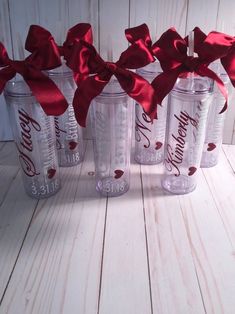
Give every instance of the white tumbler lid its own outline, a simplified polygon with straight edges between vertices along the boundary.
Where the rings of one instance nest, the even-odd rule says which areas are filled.
[[[162,69],[160,64],[158,60],[156,60],[156,61],[149,64],[144,67],[138,69],[137,72],[138,74],[143,75],[155,75],[156,77],[156,74],[160,74],[162,71]]]

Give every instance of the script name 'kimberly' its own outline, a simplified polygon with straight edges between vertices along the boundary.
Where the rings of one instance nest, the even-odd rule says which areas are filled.
[[[33,151],[33,144],[31,132],[33,127],[34,131],[40,132],[41,128],[39,124],[36,120],[29,116],[29,114],[23,109],[19,109],[21,110],[18,110],[19,117],[20,131],[20,148],[18,144],[17,147],[19,154],[19,158],[21,166],[23,171],[27,176],[32,177],[41,173],[36,172],[36,168],[33,161],[30,157],[30,155]]]
[[[182,164],[184,156],[185,143],[185,139],[187,135],[188,127],[189,123],[190,124],[197,129],[198,121],[192,117],[185,111],[181,111],[178,117],[175,113],[174,117],[178,120],[178,124],[177,133],[175,134],[171,134],[172,138],[173,138],[175,143],[174,148],[169,144],[168,144],[166,148],[167,154],[165,161],[165,165],[168,171],[173,171],[174,168],[175,172],[175,176],[179,176],[180,174],[180,170],[179,166]]]

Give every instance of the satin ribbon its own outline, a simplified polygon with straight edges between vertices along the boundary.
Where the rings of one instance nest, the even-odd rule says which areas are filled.
[[[50,33],[41,27],[33,25],[30,28],[26,41],[25,48],[32,53],[24,60],[20,61],[11,60],[8,55],[6,50],[2,43],[0,43],[0,93],[2,93],[6,83],[14,77],[18,73],[21,75],[27,84],[44,111],[48,115],[60,115],[67,109],[68,103],[54,82],[47,76],[40,71],[45,70],[49,70],[57,67],[61,65],[60,57],[58,49]]]
[[[88,76],[88,70],[84,68],[85,64],[78,64],[78,60],[77,56],[81,54],[82,47],[81,43],[86,42],[92,45],[93,41],[93,37],[91,25],[87,23],[79,23],[74,26],[68,30],[65,42],[64,41],[63,46],[59,47],[60,52],[61,56],[63,56],[66,61],[66,65],[71,68],[74,74],[74,78],[77,85]],[[85,58],[83,56],[82,60]],[[80,73],[81,70],[83,74]]]
[[[56,52],[56,56],[58,59],[59,65],[61,65],[60,56],[64,58],[68,67],[73,71],[74,78],[77,85],[84,79],[88,76],[79,73],[78,69],[82,68],[82,65],[78,65],[78,61],[77,56],[79,53],[81,47],[80,42],[87,42],[92,44],[93,40],[91,25],[87,23],[79,23],[68,30],[65,41],[62,46],[58,46],[51,35],[51,44],[54,48],[53,52]],[[30,33],[30,40],[33,42],[38,42],[39,40],[38,46],[40,49],[40,42],[42,35],[42,31],[50,33],[40,26],[34,25],[32,30]],[[27,50],[31,52],[30,48],[26,47]],[[46,57],[45,60],[46,62]]]
[[[198,57],[191,57],[187,55],[187,38],[183,39],[176,31],[174,28],[167,30],[156,43],[152,44],[146,23],[134,28],[128,29],[125,31],[128,41],[133,44],[137,41],[141,41],[149,50],[150,53],[158,59],[161,65],[163,72],[154,79],[152,83],[157,95],[157,102],[160,104],[167,94],[171,91],[175,84],[178,77],[184,77],[193,72],[199,75],[208,77],[214,80],[217,84],[226,101],[221,113],[227,108],[227,92],[223,82],[208,66],[211,62],[222,57],[228,60],[228,54],[232,46],[233,39],[229,36],[216,32],[212,32],[207,36],[197,28],[195,28],[195,50],[198,54]],[[227,70],[232,63],[227,62]]]
[[[129,70],[136,67],[137,63],[144,66],[148,60],[147,49],[143,50],[138,59],[135,59],[137,46],[129,48],[121,54],[120,58],[116,63],[112,62],[105,62],[99,55],[93,46],[87,43],[82,42],[78,56],[79,60],[79,65],[82,65],[79,70],[81,74],[94,74],[82,81],[75,93],[73,104],[77,121],[83,128],[86,124],[86,119],[89,107],[92,100],[101,93],[104,88],[108,83],[113,75],[116,77],[122,88],[127,94],[140,104],[148,115],[153,118],[153,112],[155,115],[154,96],[154,91],[151,85],[143,78],[137,74]]]
[[[194,30],[195,44],[195,51],[201,59],[210,62],[216,61],[214,60],[219,59],[229,77],[232,84],[235,88],[235,38],[231,36],[221,33],[213,31],[207,35],[201,31],[197,26]]]

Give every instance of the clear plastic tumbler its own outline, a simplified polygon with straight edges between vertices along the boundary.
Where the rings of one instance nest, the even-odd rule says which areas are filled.
[[[136,103],[135,110],[135,149],[134,158],[138,163],[143,164],[155,164],[159,163],[163,160],[164,152],[165,132],[166,128],[167,106],[167,96],[163,101],[161,106],[158,106],[158,119],[156,119],[152,122],[143,109],[138,103]],[[161,73],[162,71],[160,64],[157,60],[156,62],[150,64],[143,68],[137,70],[137,73],[143,77],[151,83],[155,77]]]
[[[162,181],[162,187],[169,192],[177,194],[183,194],[188,193],[194,190],[196,186],[197,171],[200,166],[200,163],[205,135],[207,116],[213,90],[213,81],[205,77],[195,76],[187,78],[179,78],[169,96],[168,109],[168,119],[166,135],[166,142],[164,158],[164,164],[165,172]]]
[[[39,104],[36,100],[26,83],[22,80],[17,80],[15,81],[11,81],[6,84],[4,94],[8,107],[12,129],[20,163],[24,187],[28,195],[35,198],[41,198],[48,197],[56,193],[60,188],[60,181],[58,161],[56,148],[56,144],[54,124],[54,118],[46,115]]]
[[[132,128],[132,101],[126,93],[122,89],[116,79],[112,79],[106,86],[100,95],[95,98],[92,104],[92,119],[94,143],[95,173],[96,171],[96,189],[102,196],[118,196],[124,193],[129,189],[130,175],[131,132]]]
[[[82,162],[84,156],[84,152],[83,135],[82,128],[78,124],[76,120],[72,103],[74,95],[76,89],[76,85],[73,78],[73,74],[71,70],[64,64],[62,66],[52,70],[48,71],[49,76],[59,88],[65,97],[69,105],[69,106],[65,113],[55,118],[56,142],[57,149],[58,151],[59,165],[63,167],[73,166],[78,164]]]
[[[218,163],[219,155],[221,149],[223,134],[224,123],[226,115],[226,111],[220,114],[220,112],[223,108],[225,103],[225,99],[219,90],[215,83],[213,97],[209,110],[207,121],[207,125],[203,150],[201,161],[201,167],[210,167],[214,166]],[[229,78],[227,74],[222,66],[220,62],[215,62],[212,67],[212,70],[214,70],[224,83],[224,84],[228,92]]]

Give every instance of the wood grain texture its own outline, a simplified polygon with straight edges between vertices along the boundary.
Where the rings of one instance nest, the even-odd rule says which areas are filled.
[[[99,19],[99,1],[97,0],[82,0],[78,1],[70,0],[66,2],[68,2],[69,12],[69,25],[70,27],[78,23],[85,22],[89,23],[92,25],[93,35],[94,44],[97,48],[98,51],[99,49],[99,27],[98,23]]]
[[[129,27],[129,1],[124,0],[114,1],[104,0],[100,0],[99,5],[99,34],[100,52],[102,57],[107,61],[107,54],[108,50],[112,50],[113,60],[117,61],[120,56],[121,52],[126,49],[128,45],[124,32],[125,28]]]
[[[189,242],[188,241],[178,196],[170,195],[164,192],[161,188],[160,182],[163,170],[161,165],[153,166],[141,166],[141,170],[143,179],[144,195],[144,205],[146,221],[147,238],[149,257],[149,261],[153,309],[153,313],[159,314],[172,313],[204,313],[203,303],[200,292]]]
[[[233,249],[228,237],[224,224],[221,217],[224,207],[219,209],[214,197],[222,195],[217,187],[215,193],[211,193],[210,188],[201,171],[198,172],[198,182],[197,189],[192,193],[184,196],[180,196],[179,198],[188,238],[191,248],[199,283],[205,309],[205,313],[233,313],[235,306],[235,299],[230,295],[235,293],[235,267]],[[215,167],[210,172],[217,172]]]
[[[219,0],[209,1],[199,0],[195,1],[193,0],[189,0],[188,3],[187,26],[186,24],[186,35],[190,31],[196,26],[198,26],[206,33],[207,33],[216,28],[217,18],[218,8],[219,4]]]
[[[18,157],[16,153],[15,144],[12,142],[7,142],[5,143],[1,143],[0,148],[0,179],[1,177],[0,184],[0,207],[3,202],[11,185],[17,174],[19,172]]]
[[[0,208],[0,313],[9,314],[69,313],[130,314],[198,313],[233,314],[235,306],[235,265],[234,261],[235,233],[235,198],[234,194],[235,176],[235,146],[223,146],[219,164],[214,168],[199,170],[197,190],[187,195],[171,195],[159,189],[163,166],[141,166],[141,177],[139,165],[131,165],[131,189],[121,197],[108,199],[99,197],[95,190],[94,166],[91,143],[89,141],[84,163],[80,166],[62,169],[62,177],[63,187],[55,196],[38,202],[25,195],[19,172],[15,177],[16,157],[13,150],[13,143],[0,143],[0,174],[4,182],[11,182]],[[5,186],[0,184],[0,193],[4,190]]]
[[[143,210],[143,205],[140,176],[140,166],[133,164],[131,167],[131,175],[130,190],[122,196],[117,198],[109,198],[108,201],[105,238],[100,300],[99,314],[120,314],[124,313],[133,314],[151,313],[151,303],[149,285],[148,269]]]
[[[52,34],[58,44],[62,45],[65,39],[67,31],[69,24],[69,8],[68,1],[64,0],[54,0],[50,1],[44,0],[39,0],[37,6],[38,4],[38,13],[37,11],[38,16],[39,24],[49,30]]]
[[[235,196],[234,192],[235,178],[234,173],[235,169],[234,154],[235,153],[234,146],[224,146],[224,155],[221,151],[219,162],[217,166],[212,168],[204,169],[203,170],[205,176],[208,184],[212,193],[218,210],[220,214],[225,227],[225,229],[234,248],[235,248],[235,210],[234,212],[235,204]]]
[[[86,314],[97,313],[99,290],[101,261],[103,245],[103,236],[106,199],[99,197],[95,190],[94,177],[87,174],[94,170],[91,143],[90,143],[82,166],[61,169],[63,186],[60,192],[48,199],[40,201],[33,219],[7,291],[1,307],[2,313],[23,313],[27,314],[38,313],[72,313],[82,313]]]
[[[37,203],[37,200],[29,198],[25,193],[19,172],[13,181],[12,174],[10,171],[7,178],[7,176],[1,178],[7,183],[8,190],[0,207],[0,246],[1,250],[0,259],[0,301],[2,298],[6,287],[19,253],[34,211]],[[5,192],[1,185],[1,194]],[[11,184],[9,189],[8,180],[11,180]],[[1,307],[0,312],[3,311]]]
[[[235,21],[231,12],[234,12],[235,8],[235,3],[234,1],[226,0],[220,0],[218,9],[217,20],[217,30],[228,34],[234,36],[235,32]],[[230,83],[229,97],[228,108],[226,116],[224,131],[223,140],[224,143],[231,144],[229,143],[235,144],[235,132],[234,128],[235,116],[235,90]]]
[[[25,40],[28,32],[30,24],[39,24],[38,4],[38,0],[23,0],[21,1],[9,0],[9,7],[10,21],[12,33],[13,54],[13,58],[17,60],[21,58],[19,51],[18,36],[19,36],[24,47]]]
[[[135,26],[146,22],[149,27],[152,37],[154,41],[159,38],[160,35],[169,28],[173,26],[184,36],[185,32],[186,23],[187,5],[187,0],[182,0],[178,1],[170,0],[165,1],[157,0],[149,0],[145,1],[143,6],[143,1],[139,0],[130,0],[130,25]]]

